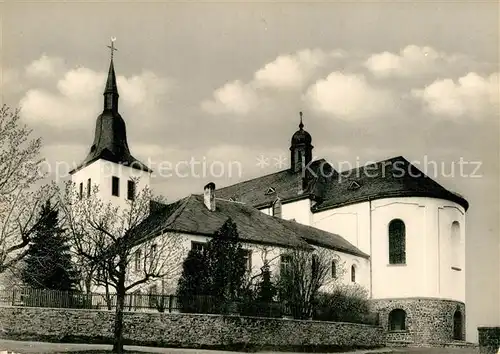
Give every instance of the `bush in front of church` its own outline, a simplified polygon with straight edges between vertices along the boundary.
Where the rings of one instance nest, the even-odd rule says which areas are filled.
[[[357,284],[351,285],[340,284],[330,293],[319,293],[315,302],[313,318],[315,320],[327,321],[359,323],[376,324],[378,316],[370,311],[368,295],[367,290]]]

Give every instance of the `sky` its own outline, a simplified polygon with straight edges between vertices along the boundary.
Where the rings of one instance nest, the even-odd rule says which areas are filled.
[[[402,155],[447,188],[464,195],[470,204],[466,226],[467,328],[469,340],[477,340],[477,325],[500,325],[499,150],[499,116],[498,4],[494,2],[425,2],[409,1],[387,2],[153,2],[147,3],[119,2],[6,2],[0,4],[1,32],[1,102],[20,109],[21,117],[44,142],[43,153],[52,176],[64,179],[67,171],[83,160],[92,143],[96,117],[102,112],[102,94],[109,64],[111,36],[116,38],[115,67],[118,77],[121,114],[126,121],[129,146],[134,156],[153,167],[153,191],[173,201],[190,193],[200,193],[206,183],[213,181],[219,187],[288,167],[289,143],[299,123],[299,111],[303,112],[305,128],[313,137],[313,156],[326,159],[339,170]]]

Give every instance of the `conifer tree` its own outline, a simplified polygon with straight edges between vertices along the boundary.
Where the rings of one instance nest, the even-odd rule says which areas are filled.
[[[183,271],[178,283],[178,290],[177,294],[183,310],[188,312],[197,311],[224,311],[225,304],[236,299],[242,290],[246,272],[246,263],[236,226],[232,220],[228,219],[202,250],[191,250],[183,264]],[[211,300],[211,304],[205,302]]]
[[[243,256],[243,250],[237,230],[236,224],[229,218],[216,233],[212,239],[207,243],[206,251],[206,255],[209,289],[210,295],[220,298],[222,300],[234,300],[238,295],[243,286],[246,270],[246,262]]]
[[[29,286],[35,288],[58,290],[73,290],[78,282],[77,272],[71,258],[70,247],[63,228],[61,228],[57,210],[50,207],[50,202],[47,202],[41,211],[39,216],[40,222],[37,226],[32,241],[29,246],[27,255],[24,261],[24,265],[21,276],[24,283]]]
[[[196,249],[191,249],[183,263],[182,270],[182,274],[178,282],[177,295],[181,309],[185,312],[205,312],[206,308],[203,308],[202,297],[208,294],[207,272],[205,256],[204,252]]]

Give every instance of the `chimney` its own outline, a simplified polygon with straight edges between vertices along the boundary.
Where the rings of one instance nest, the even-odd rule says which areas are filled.
[[[213,211],[215,211],[216,207],[215,202],[215,185],[213,182],[209,182],[204,188],[204,203],[208,210]]]
[[[305,178],[302,176],[300,174],[297,178],[298,185],[296,186],[298,187],[297,192],[298,195],[302,195],[304,192],[304,184]]]

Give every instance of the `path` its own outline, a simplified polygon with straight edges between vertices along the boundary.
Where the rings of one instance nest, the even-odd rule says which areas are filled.
[[[109,353],[112,347],[111,345],[86,344],[76,344],[54,343],[25,341],[3,340],[0,339],[0,354],[8,354],[4,351],[9,351],[15,353],[36,353],[40,354],[57,353],[66,353],[88,351],[95,354],[105,353]],[[343,354],[416,354],[474,354],[479,352],[472,349],[450,349],[438,348],[430,349],[426,348],[396,349],[388,349],[368,350],[363,350],[355,351]],[[149,354],[153,353],[168,354],[234,354],[238,352],[193,349],[162,348],[152,347],[129,346],[124,347],[129,352]],[[275,352],[261,352],[258,354],[284,354]]]

